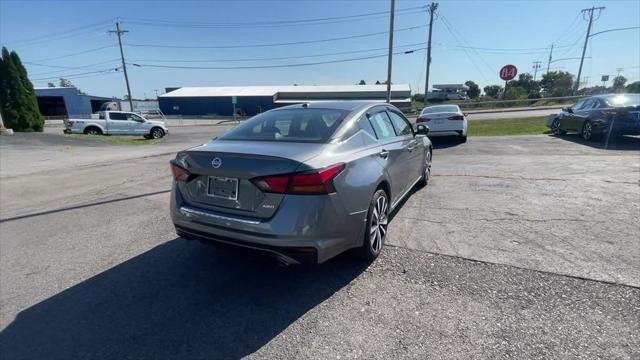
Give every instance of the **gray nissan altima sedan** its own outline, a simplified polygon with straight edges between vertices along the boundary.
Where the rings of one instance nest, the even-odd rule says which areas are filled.
[[[174,178],[171,196],[171,215],[178,235],[184,238],[256,249],[268,252],[285,264],[323,262],[344,251],[354,249],[370,261],[379,255],[386,238],[389,214],[416,185],[426,185],[430,177],[432,146],[427,136],[428,127],[419,123],[415,129],[398,109],[388,104],[345,101],[341,102],[323,102],[289,106],[267,111],[252,118],[208,143],[179,153],[170,163]]]

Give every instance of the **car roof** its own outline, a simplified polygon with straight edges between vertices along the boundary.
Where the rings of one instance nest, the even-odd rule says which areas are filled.
[[[383,102],[367,101],[350,101],[346,100],[344,101],[321,101],[311,102],[300,104],[289,105],[271,110],[271,111],[275,111],[285,109],[297,109],[303,107],[309,108],[326,109],[334,109],[350,111],[350,112],[378,105],[391,105]]]

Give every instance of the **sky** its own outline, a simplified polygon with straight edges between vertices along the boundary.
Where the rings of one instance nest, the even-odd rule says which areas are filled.
[[[0,0],[0,44],[19,54],[35,86],[42,87],[63,77],[91,95],[123,97],[126,91],[123,73],[114,69],[121,67],[117,36],[106,32],[114,29],[117,20],[126,31],[122,38],[132,92],[134,98],[153,97],[164,92],[165,87],[196,86],[291,85],[314,85],[355,84],[362,80],[369,84],[386,80],[390,0],[345,1],[56,1]],[[550,69],[577,73],[587,24],[579,10],[595,6],[606,7],[594,22],[592,33],[610,29],[640,26],[640,1],[601,1],[439,1],[433,28],[431,77],[430,84],[453,84],[471,80],[482,86],[502,83],[498,76],[499,69],[506,64],[516,64],[519,73],[533,73],[533,62],[540,61],[537,77],[546,71],[551,43],[556,44]],[[428,25],[427,1],[397,0],[396,5],[392,83],[409,84],[414,92],[424,92]],[[584,81],[591,85],[600,84],[601,75],[623,75],[631,81],[640,81],[640,28],[599,34],[590,38],[583,70]],[[190,69],[168,67],[196,67]],[[305,65],[320,62],[332,63]]]

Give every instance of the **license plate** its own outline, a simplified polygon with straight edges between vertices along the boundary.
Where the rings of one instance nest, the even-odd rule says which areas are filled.
[[[238,194],[238,179],[234,178],[219,177],[213,176],[208,177],[208,186],[207,195],[212,197],[233,200],[237,200]]]
[[[444,124],[445,120],[443,119],[436,119],[438,120],[434,120],[434,124]]]

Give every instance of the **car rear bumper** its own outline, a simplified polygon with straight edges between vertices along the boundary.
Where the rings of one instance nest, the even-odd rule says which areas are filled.
[[[461,136],[465,133],[464,132],[463,130],[440,130],[432,131],[430,130],[428,134],[429,137],[446,136]]]
[[[275,214],[269,219],[236,216],[225,213],[198,208],[185,202],[176,186],[174,185],[171,196],[171,216],[178,235],[185,238],[253,249],[263,251],[288,263],[321,263],[348,249],[361,245],[364,234],[366,211],[347,214],[338,195],[286,195]]]

